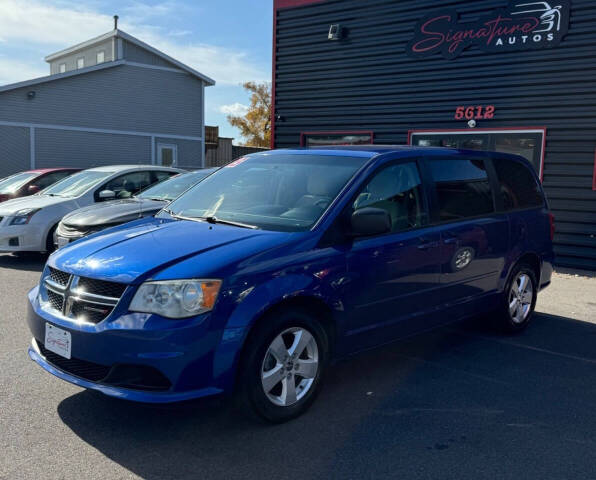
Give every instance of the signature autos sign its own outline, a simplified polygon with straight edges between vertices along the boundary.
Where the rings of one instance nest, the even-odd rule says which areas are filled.
[[[526,0],[511,1],[508,8],[497,10],[472,22],[458,22],[458,13],[454,11],[445,11],[427,16],[417,24],[415,36],[409,43],[407,47],[408,54],[415,57],[424,57],[439,53],[450,59],[456,58],[468,47],[475,46],[486,52],[501,52],[525,50],[553,47],[559,44],[568,31],[571,5],[569,0],[530,1]]]

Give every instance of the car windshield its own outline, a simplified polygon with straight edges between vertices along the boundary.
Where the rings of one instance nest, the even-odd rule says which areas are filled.
[[[192,186],[216,170],[217,169],[207,169],[178,175],[149,188],[137,195],[138,198],[170,201],[176,198]]]
[[[98,184],[112,175],[115,172],[107,171],[90,170],[86,171],[80,172],[68,177],[43,191],[43,194],[47,195],[65,197],[77,197]]]
[[[36,173],[28,172],[22,172],[24,173],[19,173],[0,180],[0,194],[10,194],[15,192],[25,184],[29,180],[33,178],[38,175]]]
[[[180,217],[199,218],[212,221],[236,222],[268,230],[285,231],[303,231],[315,224],[343,187],[367,159],[360,157],[308,154],[261,153],[239,159],[214,173],[172,202],[167,210],[161,212],[159,216],[171,215]]]

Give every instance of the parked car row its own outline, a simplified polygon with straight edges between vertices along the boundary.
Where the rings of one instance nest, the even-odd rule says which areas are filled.
[[[299,416],[312,404],[331,360],[481,313],[491,313],[503,330],[517,333],[529,324],[539,291],[551,283],[554,222],[537,175],[525,158],[504,154],[428,148],[365,146],[309,150],[280,150],[246,156],[220,169],[184,192],[153,216],[134,220],[65,246],[50,256],[38,286],[29,292],[28,323],[33,337],[28,355],[48,372],[74,384],[123,399],[155,403],[180,401],[223,393],[235,393],[250,410],[275,423]],[[43,236],[71,207],[120,197],[120,202],[72,214],[63,220],[58,239],[70,228],[82,235],[101,225],[117,223],[163,206],[176,195],[162,192],[172,185],[181,192],[187,185],[179,176],[134,197],[140,179],[176,173],[152,167],[104,167],[75,174],[28,203],[12,205],[9,218],[25,218]],[[33,235],[29,249],[43,246]]]
[[[209,170],[190,174],[180,169],[149,165],[116,165],[93,168],[81,171],[70,169],[59,169],[22,172],[0,181],[0,191],[18,198],[12,198],[0,203],[0,252],[44,252],[105,228],[155,212],[193,183],[208,174]],[[148,196],[134,197],[139,193],[149,191],[151,187],[180,174],[185,174],[170,186],[171,190],[158,190]],[[59,224],[65,216],[85,207],[89,207],[84,213],[62,223],[58,234],[56,234]],[[99,207],[100,213],[94,215],[92,207]]]
[[[55,233],[55,246],[59,248],[73,241],[108,228],[156,213],[186,190],[216,170],[218,168],[209,168],[180,174],[152,186],[129,198],[96,204],[81,208],[65,216],[59,224]]]

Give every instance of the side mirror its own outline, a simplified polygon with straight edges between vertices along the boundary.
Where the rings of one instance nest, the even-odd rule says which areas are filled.
[[[33,185],[35,184],[28,186],[27,191],[28,194],[31,195],[35,194],[41,191],[40,187],[37,185]]]
[[[116,195],[114,191],[110,190],[103,190],[99,192],[99,197],[100,201],[105,201],[115,199]]]
[[[392,227],[391,217],[388,212],[382,209],[374,208],[362,208],[355,211],[351,217],[351,234],[355,237],[362,237],[379,235],[390,232]]]

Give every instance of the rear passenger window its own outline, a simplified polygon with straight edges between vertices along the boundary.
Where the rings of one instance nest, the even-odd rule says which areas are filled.
[[[494,213],[494,202],[485,166],[483,160],[449,159],[436,159],[429,162],[432,176],[435,183],[439,209],[439,221],[451,221]]]
[[[530,170],[522,164],[512,160],[501,158],[495,158],[493,162],[497,175],[500,186],[500,192],[505,210],[539,207],[544,205],[544,201],[539,184]]]

